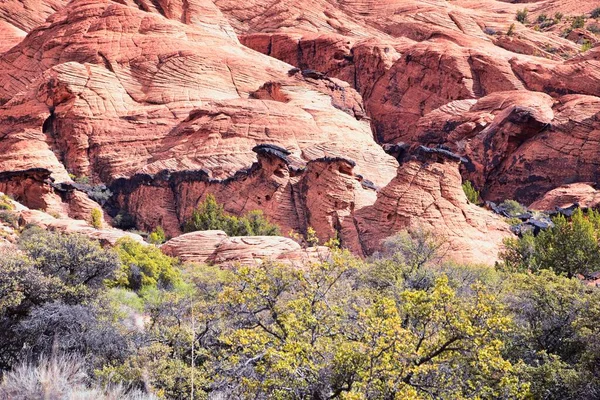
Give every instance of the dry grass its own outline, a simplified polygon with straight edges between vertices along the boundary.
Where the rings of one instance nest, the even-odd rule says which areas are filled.
[[[0,387],[0,400],[141,400],[155,400],[154,396],[142,393],[138,391],[129,391],[122,386],[112,386],[108,388],[93,387],[89,385],[89,380],[84,368],[84,364],[80,358],[68,355],[49,358],[41,358],[36,365],[24,363],[5,375]]]

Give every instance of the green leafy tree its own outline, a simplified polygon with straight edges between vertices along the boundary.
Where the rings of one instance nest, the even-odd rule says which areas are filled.
[[[517,239],[508,239],[504,241],[505,248],[499,255],[503,263],[500,267],[510,271],[537,271],[541,269],[549,269],[568,277],[572,277],[579,273],[584,274],[600,270],[600,256],[599,233],[600,219],[597,212],[590,212],[585,214],[579,208],[573,215],[570,220],[560,214],[553,219],[554,226],[542,232],[536,237],[531,234],[526,234]]]
[[[121,267],[113,284],[134,290],[140,290],[147,287],[171,287],[180,281],[180,272],[178,268],[178,259],[163,254],[158,248],[152,246],[148,246],[138,242],[130,238],[122,238],[117,243],[117,251],[121,263]]]
[[[332,260],[308,266],[301,270],[269,262],[252,268],[243,267],[234,271],[232,280],[225,284],[218,298],[213,325],[219,326],[213,337],[219,344],[219,357],[211,360],[209,370],[215,372],[214,388],[227,388],[227,394],[241,398],[265,399],[270,398],[294,399],[307,398],[356,399],[415,398],[524,398],[528,391],[528,385],[518,379],[516,367],[501,356],[504,345],[501,336],[509,330],[510,320],[498,298],[481,284],[471,284],[467,295],[458,293],[445,275],[441,274],[424,289],[405,289],[402,278],[383,289],[372,286],[363,273],[364,265],[343,251],[333,250]]]
[[[598,236],[593,224],[579,208],[573,215],[570,222],[566,217],[560,215],[553,219],[554,227],[540,233],[537,239],[536,249],[539,255],[539,268],[546,269],[551,269],[558,273],[571,277],[578,273],[594,272],[600,269],[600,247],[598,243]]]

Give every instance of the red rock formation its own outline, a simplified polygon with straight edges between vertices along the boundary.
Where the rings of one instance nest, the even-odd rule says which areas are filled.
[[[514,197],[524,202],[530,202],[552,188],[576,180],[595,180],[594,156],[589,153],[594,147],[595,127],[575,122],[575,138],[568,137],[571,128],[552,118],[561,103],[573,101],[561,96],[569,94],[597,96],[600,91],[600,48],[595,48],[580,56],[581,37],[591,35],[586,31],[575,37],[560,37],[571,21],[567,16],[589,14],[600,2],[572,2],[545,0],[527,3],[532,24],[542,12],[553,18],[556,12],[563,12],[565,19],[534,30],[534,24],[524,25],[515,21],[515,13],[525,6],[508,2],[467,0],[422,2],[418,1],[346,1],[336,9],[335,24],[330,24],[328,2],[311,2],[312,12],[305,11],[308,5],[285,1],[270,9],[268,1],[254,0],[251,7],[236,7],[233,0],[216,0],[219,6],[242,35],[240,41],[250,47],[304,69],[313,69],[349,82],[364,96],[366,113],[373,121],[373,129],[377,139],[382,143],[443,144],[471,159],[464,175],[478,183],[486,198],[496,200]],[[503,97],[519,108],[509,110],[505,104],[495,104],[508,114],[499,115],[496,108],[487,111],[481,102],[476,113],[469,112],[473,99],[484,99],[487,105]],[[580,97],[577,108],[592,110],[597,99]],[[548,123],[553,124],[546,138],[534,130]],[[576,143],[581,144],[581,152],[575,154]],[[440,113],[454,121],[446,123]],[[437,126],[430,126],[432,120],[438,120]],[[343,27],[355,25],[351,31]]]
[[[115,194],[116,203],[111,205],[114,213],[120,210],[136,216],[138,226],[147,229],[161,224],[172,237],[181,233],[180,228],[189,217],[196,206],[210,192],[230,213],[241,214],[253,209],[260,209],[285,232],[306,232],[308,227],[314,227],[321,242],[337,236],[343,246],[360,255],[368,255],[379,249],[382,240],[400,231],[420,227],[434,231],[449,242],[447,257],[461,261],[491,263],[495,261],[502,239],[511,235],[506,223],[489,212],[468,203],[462,190],[457,157],[448,152],[421,149],[417,157],[401,164],[394,179],[379,191],[375,185],[354,172],[354,162],[340,158],[325,158],[312,161],[299,171],[281,150],[271,146],[256,148],[260,161],[247,171],[241,171],[232,178],[225,180],[210,180],[205,173],[163,173],[155,176],[141,175],[116,181],[111,188]],[[173,240],[173,248],[181,241],[187,246],[187,234]],[[197,233],[198,237],[204,241],[207,234]],[[204,250],[197,250],[204,257],[208,257]],[[187,254],[185,247],[177,254]]]
[[[598,141],[600,106],[600,98],[580,95],[569,95],[554,99],[547,94],[526,92],[504,92],[487,96],[476,102],[469,101],[455,102],[440,108],[420,120],[417,137],[420,142],[428,144],[444,144],[469,159],[464,174],[483,190],[484,198],[496,201],[514,198],[528,205],[551,189],[572,182],[594,182],[600,172],[594,156],[600,150]]]
[[[598,208],[600,205],[600,194],[592,183],[577,183],[565,185],[552,190],[547,193],[530,205],[530,209],[537,210],[553,211],[559,208],[566,208],[576,204],[584,208]]]
[[[68,180],[67,172],[109,182],[116,177],[141,172],[156,172],[163,169],[205,169],[216,177],[224,178],[252,162],[251,147],[267,139],[288,148],[298,157],[307,159],[344,154],[350,155],[365,172],[379,172],[371,179],[386,183],[393,176],[394,162],[374,143],[367,122],[357,120],[357,116],[336,108],[337,103],[324,93],[345,92],[349,103],[354,96],[351,89],[287,75],[291,67],[241,47],[236,40],[215,33],[215,27],[201,28],[170,21],[160,16],[106,1],[77,0],[51,18],[48,26],[31,34],[19,45],[5,54],[0,65],[7,73],[0,77],[0,119],[11,119],[11,124],[4,126],[0,132],[5,138],[1,144],[0,170],[26,169],[44,165],[58,181]],[[287,101],[253,99],[248,97],[267,82],[280,82]],[[343,104],[359,112],[360,104]]]
[[[403,230],[423,229],[437,233],[447,241],[446,255],[457,261],[491,263],[495,261],[503,239],[511,236],[507,224],[500,218],[479,207],[469,203],[461,187],[461,177],[458,170],[458,160],[444,152],[428,151],[417,155],[417,159],[410,159],[400,165],[397,177],[379,192],[375,204],[357,211],[355,218],[362,234],[361,239],[369,254],[378,249],[381,241],[395,232]]]
[[[492,262],[501,239],[509,234],[503,222],[465,202],[456,160],[433,153],[398,163],[375,143],[443,146],[466,158],[462,175],[475,182],[486,199],[514,198],[529,204],[557,186],[575,182],[594,182],[599,172],[596,164],[600,82],[599,47],[575,57],[582,47],[561,36],[559,26],[535,30],[519,23],[507,34],[521,5],[491,0],[435,0],[347,1],[193,0],[91,0],[24,2],[9,0],[0,5],[0,38],[6,39],[0,51],[0,97],[0,174],[45,169],[49,174],[42,178],[22,174],[0,181],[0,187],[29,206],[84,220],[98,204],[71,182],[72,176],[87,177],[93,185],[107,183],[116,194],[106,208],[114,218],[119,212],[132,214],[140,228],[150,230],[159,225],[175,236],[196,205],[210,192],[233,214],[260,208],[286,232],[314,227],[322,241],[338,234],[343,244],[359,255],[371,254],[386,235],[423,225],[449,237],[451,256],[461,260]],[[587,12],[599,5],[545,0],[529,4],[532,17],[544,12]],[[247,245],[233,241],[234,254]]]

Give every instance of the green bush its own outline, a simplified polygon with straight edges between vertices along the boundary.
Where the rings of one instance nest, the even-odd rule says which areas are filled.
[[[471,182],[467,180],[463,183],[462,187],[464,192],[466,196],[469,201],[470,202],[474,204],[479,204],[480,202],[480,195],[479,191],[477,191]]]
[[[0,371],[5,371],[16,364],[23,353],[30,359],[41,354],[54,354],[65,349],[84,352],[89,361],[106,353],[115,358],[115,352],[122,350],[115,339],[116,332],[106,319],[97,317],[96,301],[105,288],[105,280],[114,278],[114,272],[119,266],[119,260],[114,252],[102,249],[98,243],[76,234],[64,235],[44,231],[38,228],[29,228],[23,232],[19,240],[19,252],[0,252]]]
[[[279,226],[270,223],[260,210],[253,210],[241,217],[233,216],[225,212],[222,205],[218,204],[214,196],[210,193],[204,201],[199,204],[197,208],[192,214],[191,218],[187,221],[184,227],[184,231],[188,232],[210,230],[220,230],[224,231],[230,236],[276,236],[280,234]]]
[[[97,208],[95,208],[91,210],[91,224],[94,228],[99,229],[103,228],[102,227],[102,219],[103,215],[101,210]]]
[[[560,12],[556,12],[555,17],[554,17],[557,22],[561,21],[564,16],[564,14]]]
[[[130,238],[122,238],[117,243],[117,252],[120,258],[121,263],[121,267],[117,274],[114,285],[138,291],[148,287],[163,287],[167,288],[172,287],[181,280],[177,259],[164,254],[157,248],[153,246],[148,246],[138,242]]]
[[[1,222],[10,226],[14,228],[18,228],[18,216],[15,212],[11,211],[0,210],[0,222]]]
[[[596,19],[600,18],[600,7],[596,8],[591,12],[591,18],[595,18]]]
[[[15,208],[11,201],[11,199],[6,195],[1,193],[0,198],[0,210],[11,211]]]
[[[537,23],[541,23],[540,24],[546,21],[548,18],[547,14],[541,13],[537,18]]]
[[[600,246],[598,241],[600,237],[600,214],[591,210],[586,215],[579,208],[569,220],[560,214],[553,219],[554,227],[547,229],[535,237],[530,234],[526,234],[522,237],[517,239],[507,239],[504,244],[506,248],[500,253],[500,257],[503,262],[502,267],[510,271],[526,271],[551,270],[559,274],[563,274],[570,278],[579,273],[583,274],[600,270]]]
[[[164,243],[166,240],[166,236],[164,231],[162,227],[160,226],[159,226],[153,230],[148,237],[148,242],[157,245]]]
[[[504,209],[510,217],[515,217],[519,215],[523,214],[527,212],[527,208],[516,201],[514,200],[504,200],[500,205],[500,207]]]
[[[583,16],[578,16],[574,18],[571,25],[572,28],[575,29],[583,28],[585,23],[585,17]]]
[[[584,40],[583,44],[582,45],[581,50],[582,52],[586,52],[590,50],[593,46],[593,44],[588,40]]]
[[[527,23],[528,15],[528,9],[526,8],[522,10],[518,10],[516,14],[516,20],[519,22],[524,24]]]
[[[587,29],[588,30],[593,33],[596,34],[600,34],[600,25],[596,24],[592,24],[588,26]]]

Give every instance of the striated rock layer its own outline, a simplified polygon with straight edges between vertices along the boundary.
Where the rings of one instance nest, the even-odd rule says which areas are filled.
[[[596,46],[585,53],[581,52],[584,41],[595,44],[598,36],[585,29],[575,29],[567,35],[573,15],[587,15],[586,28],[597,23],[588,14],[600,5],[600,1],[578,2],[543,0],[521,4],[497,0],[417,1],[346,1],[334,4],[316,0],[302,3],[282,0],[275,5],[265,0],[254,0],[243,6],[232,0],[215,0],[240,34],[241,42],[256,50],[294,65],[303,70],[310,69],[348,82],[364,97],[366,114],[371,118],[374,135],[380,143],[395,144],[402,141],[414,145],[444,145],[468,159],[467,167],[462,170],[464,177],[476,182],[484,198],[497,201],[512,198],[528,204],[554,188],[575,182],[597,181],[595,157],[598,94],[600,90],[600,47]],[[565,16],[542,27],[535,19],[542,13],[552,18],[559,11]],[[515,21],[516,11],[529,8],[531,23],[525,25]]]
[[[0,38],[7,37],[0,62],[0,188],[30,207],[55,213],[61,218],[88,219],[92,209],[104,206],[106,219],[131,217],[138,228],[150,231],[161,224],[170,236],[181,235],[181,225],[209,192],[235,215],[259,208],[286,233],[314,228],[322,241],[338,235],[343,245],[362,257],[377,250],[382,240],[400,230],[427,227],[448,238],[448,256],[463,261],[494,262],[501,240],[510,234],[503,221],[468,203],[460,186],[459,159],[448,152],[419,148],[419,144],[444,145],[466,159],[462,173],[481,187],[486,198],[509,196],[529,200],[565,182],[567,172],[558,172],[537,148],[553,146],[551,157],[569,162],[583,156],[578,179],[594,180],[595,167],[592,161],[595,97],[598,87],[597,50],[567,62],[552,52],[535,53],[549,45],[571,56],[580,48],[567,39],[518,26],[516,35],[490,35],[488,28],[507,31],[517,6],[488,0],[478,7],[468,1],[312,1],[305,2],[252,0],[243,4],[232,0],[92,0],[21,2],[10,0],[0,5]],[[302,257],[288,240],[226,238],[219,244],[219,260],[254,259],[278,249]],[[402,139],[413,149],[388,155],[379,144],[395,144]],[[533,165],[540,170],[534,181],[526,182],[524,172]],[[575,138],[571,143],[565,134],[575,125]],[[563,134],[545,138],[549,131]]]
[[[461,179],[458,168],[459,159],[448,152],[423,148],[414,156],[405,156],[397,171],[397,176],[387,185],[379,190],[370,182],[354,172],[355,164],[347,159],[324,158],[309,162],[302,170],[294,169],[284,152],[278,152],[276,148],[257,148],[259,161],[248,170],[239,172],[229,180],[212,180],[203,172],[162,173],[155,175],[137,175],[130,179],[118,179],[112,186],[115,203],[111,205],[113,212],[125,212],[136,217],[137,225],[142,227],[163,226],[171,236],[177,236],[184,221],[189,218],[196,205],[210,193],[231,213],[239,214],[254,209],[260,209],[274,222],[281,226],[283,232],[292,231],[305,232],[309,226],[314,228],[322,242],[337,236],[343,246],[360,255],[369,255],[379,248],[382,240],[399,231],[422,228],[434,231],[449,242],[445,256],[459,261],[489,263],[494,263],[503,239],[511,235],[507,225],[502,219],[468,202],[461,187]],[[201,240],[198,250],[183,250],[180,254],[192,251],[193,257],[212,257],[214,244],[212,234],[196,233]],[[188,235],[173,239],[177,243]]]

